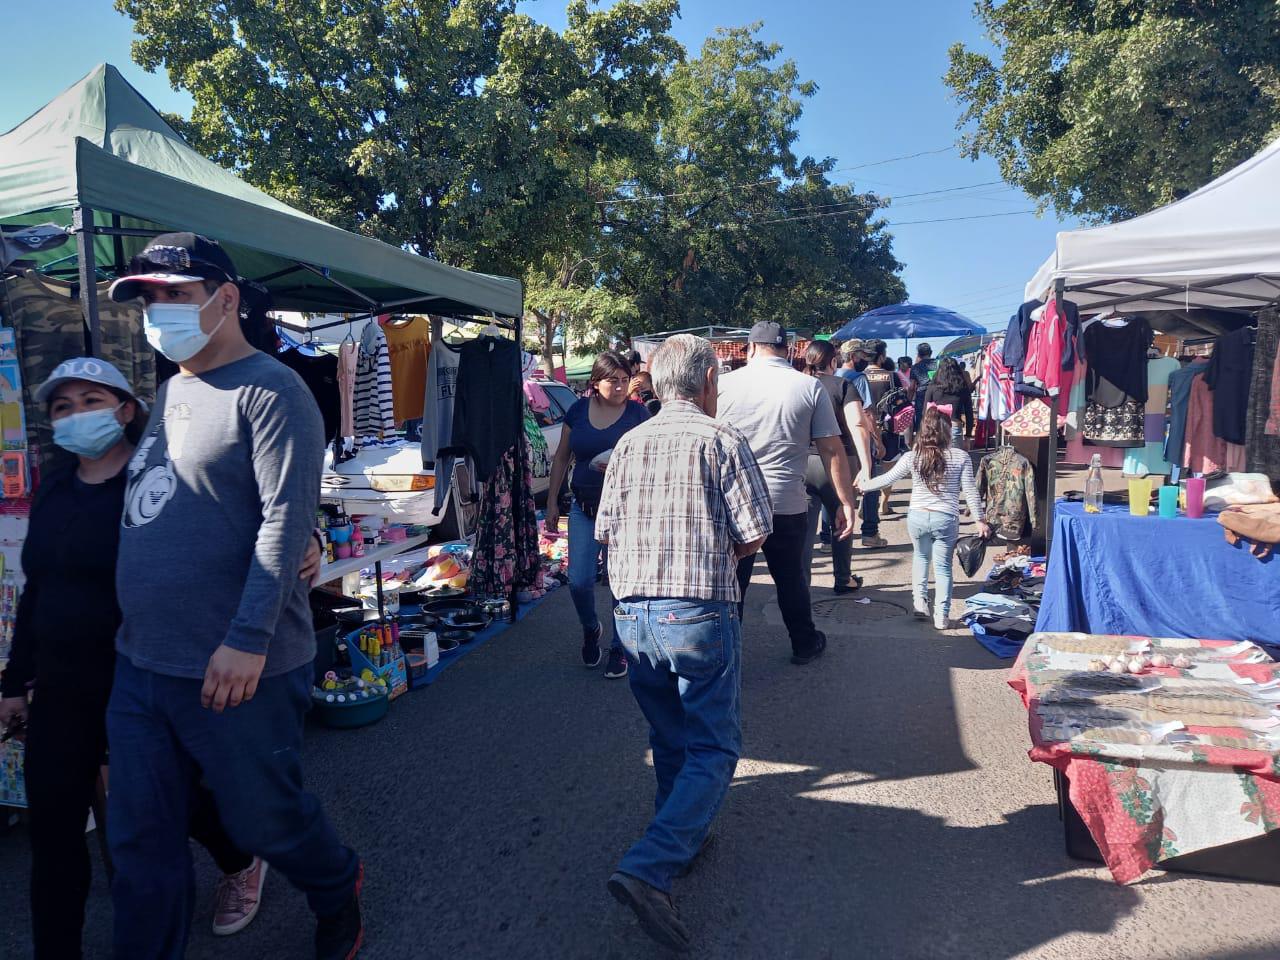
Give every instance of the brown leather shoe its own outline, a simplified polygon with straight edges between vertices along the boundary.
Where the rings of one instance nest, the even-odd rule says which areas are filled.
[[[608,890],[619,903],[630,908],[635,914],[645,932],[658,943],[674,951],[683,953],[690,950],[691,936],[673,904],[669,895],[627,874],[616,872],[607,883]]]

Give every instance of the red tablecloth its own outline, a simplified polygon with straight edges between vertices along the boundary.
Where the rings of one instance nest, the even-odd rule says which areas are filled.
[[[1087,826],[1116,882],[1133,882],[1162,860],[1264,834],[1280,826],[1280,668],[1259,647],[1244,643],[1044,633],[1031,636],[1008,679],[1028,709],[1032,759],[1055,767],[1070,778],[1070,800]],[[1139,648],[1171,658],[1183,652],[1194,661],[1188,669],[1152,668],[1135,678],[1088,672],[1087,661]]]

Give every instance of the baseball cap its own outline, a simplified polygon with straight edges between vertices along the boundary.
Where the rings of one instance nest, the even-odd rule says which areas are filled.
[[[136,396],[130,384],[115,366],[101,359],[90,357],[77,357],[65,361],[58,365],[36,392],[35,397],[37,403],[46,404],[60,385],[69,381],[86,381],[102,385],[125,394],[134,400],[144,412],[148,409],[147,404]]]
[[[109,289],[109,297],[118,303],[138,298],[146,286],[168,286],[210,280],[237,283],[237,275],[233,262],[218,242],[193,233],[171,233],[158,236],[149,242],[142,252],[131,258],[127,275],[116,280]]]
[[[767,344],[778,347],[786,346],[787,340],[786,333],[780,324],[770,321],[762,321],[757,323],[751,328],[748,339],[749,343]]]
[[[840,348],[840,354],[847,357],[853,355],[862,349],[863,341],[859,339],[851,339],[843,343]]]

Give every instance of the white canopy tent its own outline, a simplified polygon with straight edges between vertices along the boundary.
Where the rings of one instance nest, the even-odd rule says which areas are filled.
[[[1041,299],[1059,283],[1081,309],[1092,312],[1123,305],[1128,312],[1202,308],[1252,312],[1280,301],[1280,143],[1279,139],[1257,155],[1183,199],[1136,218],[1109,225],[1058,233],[1055,250],[1025,288],[1026,299]]]

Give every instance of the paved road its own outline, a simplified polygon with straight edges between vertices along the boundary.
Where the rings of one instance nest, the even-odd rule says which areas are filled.
[[[1280,957],[1280,888],[1157,875],[1134,887],[1116,887],[1102,870],[1064,857],[1049,771],[1026,760],[1025,717],[1004,680],[1006,669],[962,632],[939,637],[888,605],[909,606],[904,523],[885,524],[889,549],[855,555],[856,569],[869,577],[870,607],[831,597],[829,574],[818,573],[814,591],[833,642],[825,659],[805,668],[793,667],[763,566],[749,597],[744,656],[744,759],[717,827],[718,841],[693,876],[677,885],[677,901],[697,936],[697,956],[741,960],[789,958],[1249,958]],[[369,960],[427,957],[615,960],[664,956],[605,892],[604,881],[645,822],[652,791],[645,727],[626,687],[577,666],[577,633],[569,597],[554,595],[527,620],[451,669],[437,685],[399,701],[383,724],[363,731],[311,733],[306,758],[311,783],[368,865]],[[200,912],[190,958],[306,958],[311,926],[301,897],[274,876],[259,920],[241,936],[218,942],[207,931],[207,908]],[[0,841],[0,957],[26,957],[25,842],[20,834]],[[110,905],[98,876],[88,917],[88,957],[106,957]],[[214,875],[206,856],[197,853],[202,902],[211,898]]]

